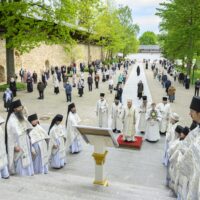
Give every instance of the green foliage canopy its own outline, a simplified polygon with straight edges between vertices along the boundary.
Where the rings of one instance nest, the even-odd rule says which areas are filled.
[[[156,45],[158,43],[158,39],[156,34],[155,33],[150,31],[146,31],[146,33],[145,31],[139,39],[141,45]]]

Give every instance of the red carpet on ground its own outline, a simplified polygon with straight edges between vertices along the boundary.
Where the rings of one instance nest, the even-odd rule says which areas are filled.
[[[143,139],[141,136],[135,136],[136,141],[132,142],[127,142],[123,141],[123,137],[124,136],[120,135],[119,136],[117,139],[119,146],[120,147],[128,148],[133,149],[140,149],[142,145]]]

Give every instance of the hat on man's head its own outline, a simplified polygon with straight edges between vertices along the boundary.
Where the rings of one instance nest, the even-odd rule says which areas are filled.
[[[175,129],[175,133],[176,132],[180,134],[182,132],[183,128],[182,126],[178,125],[177,126]]]
[[[60,123],[63,119],[63,115],[59,114],[57,114],[54,119],[56,120],[54,121],[60,121]],[[75,108],[75,105],[74,106]],[[73,108],[73,107],[72,106],[72,108]]]
[[[115,100],[119,100],[121,99],[117,96],[116,95]]]
[[[76,104],[72,103],[68,105],[68,114],[71,110],[71,109],[75,107],[75,105]]]
[[[22,106],[21,102],[18,98],[18,100],[13,101],[11,104],[12,109],[18,108],[18,107]]]
[[[200,112],[200,97],[198,97],[194,96],[192,100],[190,105],[190,109],[197,111],[195,112]]]
[[[187,126],[183,128],[182,132],[186,137],[190,131],[190,130]]]
[[[169,99],[167,97],[163,97],[163,101],[167,101]]]
[[[100,93],[100,97],[104,97],[105,95],[105,93]]]
[[[38,120],[38,117],[36,113],[34,114],[33,114],[29,116],[28,117],[28,121],[31,122],[35,120]]]
[[[147,100],[147,96],[143,96],[142,98],[143,100]]]
[[[170,117],[174,120],[177,121],[179,121],[179,115],[176,113],[172,113]]]

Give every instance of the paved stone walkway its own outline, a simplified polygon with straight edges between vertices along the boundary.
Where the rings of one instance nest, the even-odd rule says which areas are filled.
[[[164,187],[165,177],[165,169],[161,163],[163,153],[164,141],[164,136],[158,143],[154,144],[146,142],[145,141],[140,151],[110,148],[105,167],[106,173],[111,186],[107,189],[103,189],[92,185],[94,174],[94,162],[91,156],[93,148],[83,142],[83,150],[80,154],[74,155],[68,154],[67,159],[68,163],[62,170],[50,170],[49,175],[39,175],[32,177],[13,177],[9,180],[4,180],[0,182],[0,186],[3,190],[3,199],[9,200],[13,199],[17,200],[34,199],[52,199],[56,200],[61,199],[127,199],[139,200],[148,199],[162,200],[169,199],[169,191]],[[26,92],[20,92],[19,97],[28,109],[30,114],[36,112],[41,116],[48,114],[50,116],[60,113],[66,116],[67,106],[63,89],[61,89],[61,93],[57,96],[53,94],[53,87],[47,87],[44,100],[37,100],[37,91],[27,95]],[[96,101],[98,100],[100,92],[106,92],[106,98],[111,106],[114,94],[109,94],[108,87],[108,83],[100,84],[100,89],[92,92],[88,92],[87,85],[85,85],[85,95],[82,99],[78,97],[76,88],[73,92],[73,101],[77,104],[78,112],[82,120],[82,124],[92,125],[96,125],[96,118],[95,113]],[[158,100],[162,90],[161,86],[156,81],[152,81],[152,72],[149,70],[145,72],[153,100]],[[130,77],[136,72],[136,65],[134,65]],[[0,104],[1,112],[5,117],[6,113],[2,110],[2,101]],[[144,72],[141,67],[141,76],[144,76]],[[42,190],[37,192],[33,188]],[[133,85],[133,94],[136,87]],[[50,121],[44,121],[45,124]],[[176,107],[179,107],[178,102]],[[132,88],[128,86],[127,88]]]

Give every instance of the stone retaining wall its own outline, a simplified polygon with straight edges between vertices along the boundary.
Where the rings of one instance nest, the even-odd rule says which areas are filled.
[[[70,51],[66,51],[63,46],[59,45],[51,45],[53,46],[42,45],[36,48],[35,48],[28,53],[21,55],[16,51],[15,52],[15,61],[16,71],[17,75],[19,71],[21,67],[21,66],[31,72],[35,71],[39,73],[42,70],[44,70],[52,66],[57,66],[66,65],[68,66],[71,62],[75,61],[79,67],[79,62],[83,62],[87,63],[88,57],[88,49],[87,45],[83,44],[77,44],[77,45],[70,49]],[[3,71],[1,67],[0,68],[0,82],[6,81],[5,80],[5,75],[3,79],[2,73],[6,73],[6,56],[5,41],[1,39],[0,40],[0,66],[3,66],[5,70]],[[91,46],[91,60],[101,59],[101,47],[97,46]]]

